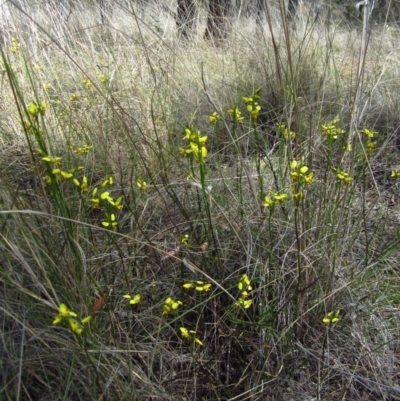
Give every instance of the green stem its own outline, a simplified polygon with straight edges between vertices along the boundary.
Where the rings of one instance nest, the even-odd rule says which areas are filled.
[[[295,209],[295,216],[294,220],[295,226],[296,244],[297,250],[297,280],[295,292],[295,320],[299,319],[300,313],[300,292],[302,281],[302,264],[301,253],[302,251],[300,234],[299,229],[300,224],[299,217],[299,210],[297,206]]]

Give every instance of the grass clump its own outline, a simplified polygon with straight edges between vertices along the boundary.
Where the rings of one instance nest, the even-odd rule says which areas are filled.
[[[397,98],[398,66],[397,31],[341,31],[337,26],[300,14],[291,30],[272,5],[265,30],[248,18],[236,17],[226,40],[214,45],[195,32],[188,41],[180,40],[165,8],[146,4],[147,13],[139,19],[140,10],[119,6],[96,23],[92,13],[76,8],[62,24],[55,24],[38,8],[29,20],[4,26],[1,60],[2,73],[0,111],[1,168],[0,185],[0,323],[2,399],[104,399],[115,400],[179,399],[258,400],[291,399],[391,399],[397,397],[398,333],[397,259],[400,241],[397,228],[399,171]],[[198,27],[204,23],[200,10]]]

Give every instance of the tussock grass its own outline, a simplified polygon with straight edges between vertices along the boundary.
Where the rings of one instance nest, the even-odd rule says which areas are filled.
[[[226,42],[203,41],[206,11],[199,8],[197,30],[188,41],[178,39],[170,4],[119,4],[102,15],[95,4],[55,10],[39,3],[24,6],[25,16],[9,3],[2,15],[0,129],[0,228],[0,285],[1,400],[140,400],[155,399],[178,400],[337,400],[394,399],[399,396],[398,369],[399,308],[397,259],[399,247],[398,216],[398,133],[399,31],[374,27],[363,32],[345,29],[336,21],[328,22],[309,10],[301,11],[293,28],[283,25],[278,5],[269,7],[270,19],[261,26],[247,16],[233,17]]]

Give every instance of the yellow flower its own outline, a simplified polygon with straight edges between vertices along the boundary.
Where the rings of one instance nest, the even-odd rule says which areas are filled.
[[[292,131],[289,132],[287,128],[286,128],[283,134],[284,138],[287,139],[290,137],[290,139],[294,140],[295,138],[296,140],[296,133]]]
[[[287,139],[290,137],[290,139],[294,140],[296,137],[296,133],[288,130],[286,123],[277,123],[276,125],[278,130],[286,140]]]
[[[170,297],[169,297],[165,300],[163,310],[163,315],[167,315],[167,314],[176,312],[179,307],[183,305],[183,303],[182,302],[178,300],[174,300]]]
[[[52,158],[49,156],[44,156],[46,157],[42,157],[42,160],[55,166],[59,166],[62,159],[63,158],[59,157]]]
[[[9,49],[10,53],[14,53],[18,52],[18,51],[20,48],[20,44],[18,42],[17,38],[13,38],[15,37],[11,38],[12,44],[12,45]]]
[[[251,282],[247,274],[245,274],[241,276],[241,277],[238,284],[238,287],[241,293],[241,296],[238,301],[235,302],[234,306],[238,308],[243,307],[241,308],[248,309],[252,304],[252,300],[246,299],[249,295],[249,292],[253,289],[251,285]]]
[[[190,330],[184,327],[180,327],[180,331],[182,338],[187,339],[185,340],[193,341],[198,344],[200,345],[204,345],[203,344],[199,338],[195,337],[196,332],[194,330]]]
[[[39,72],[40,71],[42,70],[42,67],[38,64],[34,62],[32,62],[32,66],[35,70]]]
[[[392,169],[391,176],[391,177],[396,178],[400,178],[400,171],[397,169],[393,170]]]
[[[92,82],[88,79],[86,78],[82,80],[82,83],[88,87],[92,86],[93,85]]]
[[[192,126],[190,127],[185,129],[185,135],[183,139],[184,140],[185,140],[188,142],[195,142],[197,137],[201,136],[200,135],[200,131],[198,131],[196,132]]]
[[[283,193],[282,194],[278,194],[274,196],[275,199],[282,203],[283,202],[286,200],[287,196],[287,194]]]
[[[99,81],[103,84],[106,84],[108,82],[109,78],[105,75],[101,73],[96,74],[98,75],[98,77]]]
[[[85,169],[84,168],[83,166],[78,166],[74,168],[69,170],[70,173],[74,174],[74,173]]]
[[[73,150],[75,154],[82,155],[87,154],[93,147],[92,145],[88,145],[86,144],[82,147],[78,148],[74,150]]]
[[[299,185],[304,184],[309,185],[313,183],[314,172],[310,172],[308,175],[309,168],[305,165],[303,160],[299,163],[295,160],[293,160],[290,165],[291,170],[292,170],[291,174],[292,180],[294,183],[298,183]]]
[[[95,208],[95,209],[100,207],[100,199],[98,198],[91,198],[89,201],[93,204],[93,208]]]
[[[105,188],[105,187],[113,184],[114,182],[113,176],[112,178],[111,176],[105,180],[100,186],[101,188]]]
[[[252,300],[248,300],[244,298],[241,298],[235,303],[235,307],[240,308],[238,307],[243,307],[244,309],[248,309],[252,304]]]
[[[241,111],[236,107],[238,106],[234,106],[233,108],[228,110],[228,113],[232,118],[234,122],[242,122],[244,119],[245,118],[241,116]]]
[[[91,316],[88,316],[80,322],[76,319],[77,315],[76,313],[68,309],[66,305],[62,303],[59,308],[59,312],[54,321],[53,320],[53,325],[58,325],[64,323],[68,325],[70,330],[76,335],[80,335],[83,331],[82,323],[83,324],[89,323],[92,318]]]
[[[181,335],[183,338],[188,339],[190,338],[190,334],[193,333],[195,333],[195,331],[191,330],[190,331],[186,328],[184,327],[180,327]]]
[[[190,235],[186,234],[182,236],[180,240],[181,244],[183,245],[187,245],[189,241],[189,236]]]
[[[348,186],[353,179],[353,178],[348,175],[348,173],[338,170],[337,174],[337,178],[340,180],[345,181],[343,182]]]
[[[337,125],[340,121],[339,119],[335,119],[326,125],[321,125],[322,132],[326,134],[329,139],[337,139],[338,136],[344,134],[345,131],[337,127]]]
[[[38,108],[36,103],[35,102],[31,102],[28,106],[27,110],[30,115],[34,117],[36,117],[38,113]]]
[[[243,274],[240,279],[238,285],[238,287],[240,291],[251,291],[252,289],[251,282],[247,274]]]
[[[137,294],[132,297],[131,295],[124,295],[123,297],[127,299],[129,299],[129,303],[132,305],[136,305],[136,304],[140,303],[141,299],[141,295],[139,294]]]
[[[195,131],[192,125],[191,127],[185,129],[185,135],[183,139],[188,142],[187,148],[180,147],[179,150],[180,155],[183,157],[189,154],[193,154],[198,162],[202,161],[207,155],[208,151],[205,145],[208,137],[206,136],[201,136],[200,131]]]
[[[314,173],[312,172],[307,175],[304,175],[303,178],[305,184],[309,185],[313,183],[313,181]]]
[[[104,221],[101,223],[103,226],[104,227],[112,229],[116,228],[117,224],[115,214],[107,214],[106,212],[106,215],[107,221]]]
[[[57,325],[61,323],[66,319],[70,317],[77,317],[77,314],[74,312],[68,309],[68,308],[63,302],[59,307],[59,312],[54,321],[53,320],[53,325]]]
[[[332,324],[337,323],[340,319],[339,314],[340,316],[340,310],[335,310],[337,311],[332,311],[327,314],[322,320],[324,324],[324,325],[328,326]]]
[[[83,192],[87,192],[88,188],[87,177],[85,176],[83,176],[82,181],[82,185],[80,187],[82,191]]]
[[[95,187],[92,192],[92,198],[90,198],[89,202],[93,203],[93,208],[98,208],[100,207],[101,199],[98,197],[96,197],[98,190],[98,189],[99,188]]]
[[[204,146],[208,138],[208,136],[199,136],[197,140],[199,145],[200,145]]]
[[[183,288],[188,289],[194,288],[196,292],[208,292],[211,290],[212,284],[210,283],[205,283],[201,281],[193,281],[195,282],[191,282],[183,284]]]
[[[107,198],[108,202],[118,210],[122,210],[123,208],[122,202],[123,198],[124,197],[120,196],[115,201],[110,197]]]
[[[372,130],[370,130],[366,128],[364,128],[364,129],[360,131],[363,134],[367,137],[371,139],[376,135],[377,135],[377,132]]]
[[[266,195],[264,201],[263,206],[267,208],[271,208],[274,204],[273,198],[272,200],[271,197],[267,196]]]
[[[216,112],[214,112],[209,118],[209,120],[210,124],[215,125],[218,123],[219,119],[220,118],[218,113]]]
[[[71,102],[76,101],[80,98],[80,95],[76,93],[74,93],[70,95],[69,99]]]
[[[106,199],[110,198],[110,193],[107,191],[103,192],[100,196],[101,201],[102,200],[106,200]]]
[[[270,189],[270,194],[273,196],[274,200],[274,201],[278,201],[278,202],[282,203],[286,200],[287,196],[288,195],[284,193],[280,194],[275,192],[271,190]]]
[[[206,292],[210,291],[211,287],[211,283],[205,283],[201,281],[196,281],[193,283],[196,291],[201,292]]]
[[[252,96],[248,97],[244,97],[242,98],[246,106],[247,111],[251,114],[251,118],[254,123],[257,120],[261,107],[258,102],[262,90],[259,88],[254,91],[254,92]]]
[[[69,179],[73,177],[73,174],[69,173],[70,172],[60,171],[60,173],[62,177],[62,178],[67,179]]]
[[[258,117],[259,113],[260,109],[261,111],[261,106],[256,106],[256,108],[251,111],[251,117],[252,121],[256,121]]]
[[[49,175],[45,175],[43,178],[46,184],[49,185],[52,183],[52,180],[50,176]]]
[[[348,144],[344,147],[344,150],[348,151],[346,152],[351,152],[352,150],[352,144],[350,143],[346,143]]]
[[[143,192],[145,192],[147,188],[147,184],[146,182],[139,178],[137,181],[137,185],[139,189]]]
[[[198,289],[199,287],[196,287],[196,290],[199,291],[209,292],[211,290],[212,284],[210,283],[205,283],[207,284],[203,284],[202,287],[199,288],[203,288],[200,290]]]
[[[78,335],[80,335],[83,331],[83,329],[76,319],[68,318],[67,320],[69,325],[72,332]]]
[[[197,161],[201,160],[206,157],[208,152],[206,147],[204,146],[200,146],[196,143],[194,142],[190,142],[189,146],[190,148],[185,151],[188,153],[193,153],[195,156]]]
[[[89,323],[92,319],[93,317],[90,315],[88,316],[83,319],[82,319],[81,323],[84,324],[85,324]]]
[[[292,193],[292,196],[295,202],[297,202],[302,199],[304,198],[304,193],[302,192],[298,192],[300,193]]]

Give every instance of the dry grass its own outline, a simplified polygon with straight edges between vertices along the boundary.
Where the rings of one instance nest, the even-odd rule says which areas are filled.
[[[11,4],[1,18],[2,43],[0,119],[0,273],[1,399],[8,400],[361,400],[395,400],[400,396],[398,294],[399,205],[398,186],[390,171],[400,168],[397,137],[398,133],[399,31],[372,28],[365,60],[358,59],[363,45],[361,33],[342,29],[341,25],[316,19],[309,9],[300,14],[295,30],[282,29],[278,6],[270,6],[271,24],[261,27],[250,17],[233,18],[231,32],[224,43],[214,44],[203,40],[206,12],[199,10],[197,29],[191,41],[179,41],[171,13],[174,4],[147,4],[144,11],[130,3],[115,6],[102,26],[97,6],[66,8],[61,16],[40,2],[21,20]],[[35,150],[39,147],[52,157],[61,156],[64,171],[83,165],[83,171],[74,173],[80,184],[86,175],[89,191],[83,193],[67,179],[47,186],[42,178],[52,172]],[[113,231],[104,227],[106,206],[93,208],[93,190],[112,175],[115,183],[107,188],[114,201],[122,195],[123,210],[115,211],[118,228]],[[178,157],[186,128],[192,125],[208,136],[205,162]],[[94,316],[79,335],[67,325],[51,325],[62,302],[79,316]],[[314,183],[298,188],[291,175],[291,160],[302,160],[314,174]],[[260,112],[254,125],[241,98],[250,96],[261,87]],[[234,307],[243,294],[237,284],[244,273],[251,279],[250,308]],[[345,134],[330,142],[320,128],[338,117]],[[287,200],[270,210],[263,205],[270,190],[287,193]],[[212,284],[210,293],[182,289],[184,283],[197,280]],[[183,301],[176,314],[161,314],[167,297]],[[195,331],[203,346],[181,339],[180,326]],[[44,115],[31,115],[26,107],[33,101],[47,103]],[[340,321],[327,327],[321,322],[329,311],[340,310]],[[377,131],[375,148],[368,152],[364,128]],[[284,122],[297,136],[293,141],[284,138],[276,125]],[[237,105],[245,120],[236,124],[226,111]],[[347,171],[354,180],[346,186],[331,168]],[[71,151],[88,143],[94,147],[82,157]],[[130,306],[125,294],[141,294],[141,303]],[[217,127],[209,124],[209,116],[216,111],[221,116]],[[306,195],[297,205],[292,196],[298,189]],[[137,188],[138,178],[148,183],[145,192]],[[190,237],[187,245],[180,243],[186,234]]]

